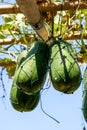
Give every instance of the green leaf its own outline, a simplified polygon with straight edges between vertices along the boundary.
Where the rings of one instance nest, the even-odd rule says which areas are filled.
[[[4,39],[6,37],[4,35],[0,33],[0,39]]]
[[[82,11],[81,12],[85,15],[87,15],[87,9],[82,9]]]
[[[3,30],[4,30],[8,29],[11,25],[7,23],[2,26]]]
[[[2,16],[2,17],[5,23],[6,23],[10,22],[14,20],[14,16],[13,18],[14,15],[10,14],[12,15],[5,14],[3,15]]]

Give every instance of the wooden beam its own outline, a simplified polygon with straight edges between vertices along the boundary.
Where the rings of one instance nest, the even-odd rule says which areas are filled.
[[[14,43],[17,44],[25,44],[25,42],[23,38],[17,39],[17,40],[9,38],[10,39],[0,39],[0,45],[9,45]],[[82,34],[73,34],[67,35],[65,34],[66,35],[62,38],[65,40],[76,40],[81,39],[81,36],[83,39],[87,39],[87,33],[84,33],[83,36],[80,35]],[[25,37],[26,41],[29,42],[32,40],[33,41],[34,41],[34,37]]]
[[[12,14],[21,13],[21,12],[18,5],[0,5],[0,14]]]
[[[0,39],[0,45],[7,45],[15,43],[16,44],[25,44],[25,40],[29,42],[32,41],[34,41],[35,38],[33,37],[25,37],[25,39],[23,38],[19,38],[15,39],[11,38],[5,39]]]
[[[87,2],[83,2],[73,1],[71,2],[66,2],[63,4],[57,2],[49,4],[47,4],[43,5],[43,4],[39,6],[41,12],[45,12],[54,10],[57,11],[62,11],[69,10],[82,9],[87,9]]]
[[[64,37],[64,40],[76,40],[81,39],[82,36],[83,39],[87,39],[87,33],[84,33],[83,36],[80,34],[71,34],[67,36]]]

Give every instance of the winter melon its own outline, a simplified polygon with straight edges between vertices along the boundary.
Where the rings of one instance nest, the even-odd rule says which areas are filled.
[[[83,78],[84,90],[82,100],[82,110],[85,121],[87,122],[87,66],[86,69],[85,69]]]
[[[53,44],[50,49],[50,74],[53,86],[56,90],[69,94],[74,92],[80,85],[81,81],[81,73],[80,68],[74,55],[74,53],[70,44],[62,40],[56,40],[52,42],[54,43]]]
[[[45,42],[36,42],[33,44],[32,45],[27,54],[26,57],[19,67],[15,73],[16,82],[19,88],[24,92],[28,94],[30,94],[37,93],[42,87],[44,82],[44,78],[45,80],[48,64],[48,47]]]

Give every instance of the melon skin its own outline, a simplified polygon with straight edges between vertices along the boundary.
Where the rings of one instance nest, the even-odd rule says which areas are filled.
[[[30,112],[36,108],[39,102],[40,98],[40,92],[37,93],[33,95],[28,95],[22,92],[17,86],[15,82],[14,82],[11,89],[10,94],[10,100],[12,105],[14,109],[20,112]]]
[[[43,87],[44,82],[46,78],[46,74],[48,67],[48,60],[49,50],[47,44],[44,42],[36,42],[33,44],[32,45],[28,51],[27,55],[26,56],[23,61],[18,68],[15,73],[15,77],[17,86],[24,92],[27,94],[31,95],[32,94],[36,93],[42,89]]]
[[[21,64],[21,63],[25,60],[28,53],[28,50],[26,49],[22,51],[19,55],[17,59],[17,69]]]
[[[82,103],[82,112],[85,120],[87,123],[87,68],[86,66],[83,77],[83,82],[84,86],[83,90]]]
[[[55,89],[64,93],[70,94],[72,93],[79,88],[81,81],[82,78],[80,68],[77,61],[72,48],[71,45],[63,40],[55,40],[52,45],[50,49],[50,75],[53,86]]]

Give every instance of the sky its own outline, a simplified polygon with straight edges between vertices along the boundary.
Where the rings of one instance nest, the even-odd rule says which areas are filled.
[[[49,89],[42,94],[42,98],[43,108],[46,112],[52,116],[60,122],[60,124],[57,123],[42,112],[40,105],[40,102],[38,105],[33,111],[29,112],[24,112],[22,113],[17,111],[11,106],[10,99],[10,91],[12,83],[12,80],[8,79],[9,78],[5,75],[4,77],[5,83],[6,92],[7,94],[4,100],[1,99],[0,102],[0,130],[20,130],[18,129],[25,130],[40,130],[38,129],[45,130],[54,130],[52,129],[59,130],[82,130],[83,126],[86,125],[86,124],[83,117],[81,108],[82,102],[82,85],[73,93],[75,94],[64,94],[60,92],[55,90],[52,85],[51,85]],[[47,85],[47,82],[46,81],[45,86]]]
[[[81,108],[82,108],[82,100],[83,84],[81,84],[79,88],[73,93],[75,94],[64,94],[60,92],[55,90],[51,84],[49,89],[42,94],[42,98],[43,108],[46,112],[60,122],[60,124],[59,124],[52,119],[50,118],[42,112],[40,104],[40,101],[38,105],[33,111],[29,112],[24,112],[22,113],[15,110],[12,106],[10,102],[10,91],[12,83],[12,80],[8,78],[8,77],[5,72],[3,77],[6,90],[6,95],[5,99],[0,98],[0,130],[39,130],[82,130],[84,126],[84,124],[87,129],[87,124],[85,123]],[[3,92],[0,86],[0,96]],[[8,2],[12,3],[14,0],[5,1]],[[81,70],[82,70],[82,74],[84,71],[84,65]],[[47,85],[47,81],[44,85],[45,88]],[[0,57],[2,56],[1,54]]]

